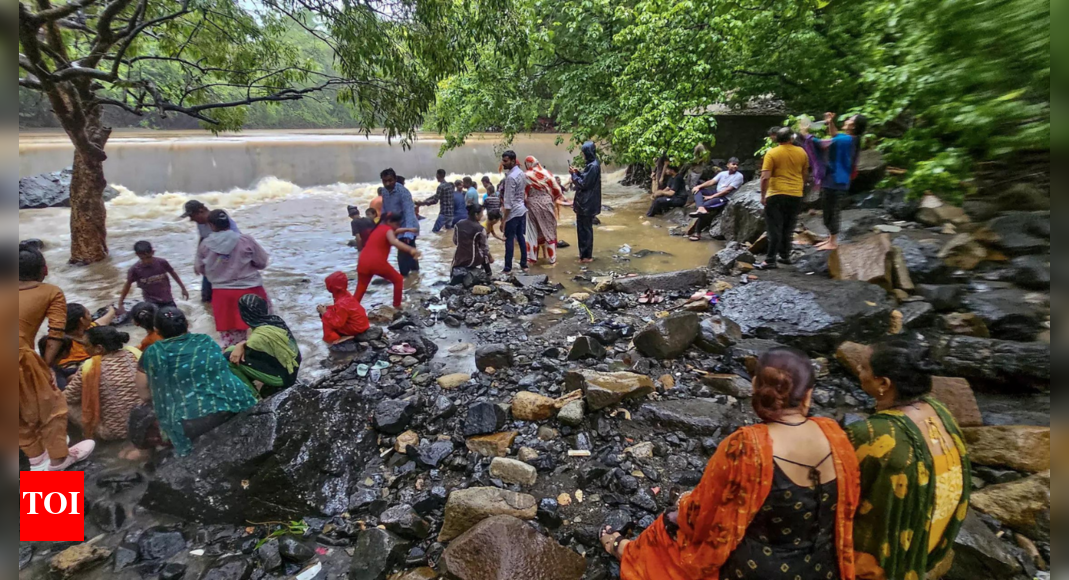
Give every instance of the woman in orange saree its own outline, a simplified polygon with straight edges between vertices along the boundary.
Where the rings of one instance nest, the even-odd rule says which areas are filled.
[[[860,494],[859,470],[854,449],[843,430],[833,420],[808,417],[815,380],[812,364],[803,353],[782,347],[763,355],[755,381],[754,407],[764,423],[741,429],[724,441],[708,465],[699,487],[680,500],[678,512],[661,517],[633,543],[606,529],[601,540],[607,551],[621,559],[622,580],[854,580],[853,520]]]

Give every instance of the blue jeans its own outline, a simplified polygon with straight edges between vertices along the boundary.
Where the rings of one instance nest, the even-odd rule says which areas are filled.
[[[516,242],[521,248],[520,269],[527,270],[526,231],[526,226],[527,220],[526,215],[520,217],[512,218],[506,223],[505,228],[506,245],[505,254],[505,265],[504,272],[512,272],[513,260]]]
[[[401,275],[407,277],[411,272],[420,270],[419,262],[409,254],[405,252],[398,251],[397,256],[398,270]],[[412,238],[402,238],[401,241],[412,247],[416,247],[416,239]]]
[[[452,229],[452,220],[448,220],[445,215],[439,215],[432,231],[434,233],[438,233],[444,229]]]

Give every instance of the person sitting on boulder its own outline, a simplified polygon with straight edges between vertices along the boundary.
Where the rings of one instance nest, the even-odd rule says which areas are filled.
[[[728,163],[728,169],[717,174],[712,180],[693,187],[697,209],[691,216],[698,219],[697,225],[690,238],[691,241],[701,241],[701,233],[711,225],[713,220],[727,204],[731,195],[745,184],[745,178],[739,170],[739,158],[731,158]]]
[[[85,437],[105,441],[122,441],[127,439],[129,418],[132,410],[141,403],[136,384],[138,362],[142,354],[140,350],[125,346],[130,338],[128,334],[111,327],[95,327],[87,332],[91,357],[72,378],[65,393],[69,409],[70,422],[81,426]]]
[[[472,205],[466,208],[468,218],[456,225],[454,233],[454,243],[457,247],[451,269],[462,268],[472,269],[482,268],[487,275],[492,275],[491,266],[494,260],[489,250],[486,231],[481,224],[483,209],[477,205]]]
[[[59,361],[58,366],[71,372],[75,372],[78,366],[90,358],[87,348],[89,343],[85,333],[90,329],[100,326],[109,326],[119,313],[113,308],[109,308],[106,314],[95,321],[86,307],[77,303],[69,303],[67,307],[67,320],[65,329],[66,337],[72,342],[68,355]]]
[[[370,325],[366,311],[361,304],[348,290],[350,281],[345,273],[338,271],[328,276],[325,282],[327,290],[332,294],[335,303],[331,306],[321,305],[317,308],[322,320],[324,332],[323,339],[328,345],[335,346],[350,341],[354,337],[364,333],[370,329]]]
[[[678,167],[669,165],[665,171],[665,175],[671,179],[669,188],[656,191],[652,194],[653,198],[647,217],[654,217],[666,213],[672,209],[685,207],[688,202],[688,195],[685,175],[680,173]]]
[[[163,339],[150,346],[141,358],[138,379],[139,393],[144,401],[152,403],[158,420],[160,430],[180,456],[189,455],[197,439],[225,423],[235,415],[255,405],[257,400],[252,390],[232,372],[229,361],[215,341],[209,335],[189,333],[187,319],[180,309],[168,307],[157,312],[155,324]]]
[[[138,327],[144,330],[147,333],[137,349],[143,353],[150,346],[163,338],[160,335],[156,330],[154,325],[156,315],[158,311],[158,306],[150,302],[142,302],[134,306],[130,312],[131,321]]]
[[[241,318],[250,328],[248,338],[226,351],[230,358],[232,371],[264,399],[295,385],[303,357],[295,338],[287,325],[279,316],[271,315],[266,301],[259,296],[248,294],[239,299],[239,310]]]

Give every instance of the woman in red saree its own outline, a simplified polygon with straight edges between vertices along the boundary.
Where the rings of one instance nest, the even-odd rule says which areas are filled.
[[[606,528],[601,539],[606,550],[620,559],[622,580],[854,580],[853,521],[860,495],[859,471],[855,451],[843,430],[833,420],[808,417],[815,380],[813,366],[803,352],[779,347],[762,356],[755,382],[754,408],[764,423],[741,429],[724,441],[710,462],[699,486],[680,500],[678,512],[661,517],[635,541],[628,541]]]
[[[534,156],[528,156],[525,160],[527,182],[526,195],[527,193],[526,205],[528,212],[526,241],[527,240],[528,261],[538,262],[540,254],[544,251],[549,264],[555,264],[557,259],[557,204],[563,202],[563,191],[551,172],[545,169]]]

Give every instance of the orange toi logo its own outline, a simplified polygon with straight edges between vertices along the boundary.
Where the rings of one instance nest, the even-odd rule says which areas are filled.
[[[20,541],[80,542],[84,540],[84,472],[22,472],[20,476]]]

